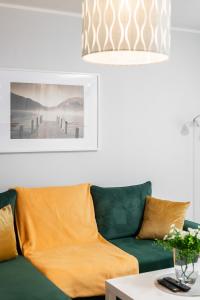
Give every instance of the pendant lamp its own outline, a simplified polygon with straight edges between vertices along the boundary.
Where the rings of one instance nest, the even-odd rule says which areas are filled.
[[[170,46],[170,31],[171,9],[171,0],[83,0],[83,8],[82,12],[83,16],[82,41],[82,56],[85,61],[95,63],[117,65],[135,65],[161,62],[167,60],[169,56]]]

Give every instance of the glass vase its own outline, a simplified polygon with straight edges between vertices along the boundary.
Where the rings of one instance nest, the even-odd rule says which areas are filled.
[[[178,281],[179,281],[185,284],[194,284],[196,281],[198,277],[199,272],[198,271],[198,262],[199,256],[198,254],[193,252],[189,252],[189,251],[185,253],[184,251],[178,249],[174,249],[174,263],[175,273]]]

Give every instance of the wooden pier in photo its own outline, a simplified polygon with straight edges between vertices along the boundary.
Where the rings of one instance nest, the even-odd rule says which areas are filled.
[[[80,136],[80,128],[76,127],[72,127],[70,123],[63,118],[59,116],[57,116],[55,121],[45,120],[42,115],[38,115],[37,117],[31,120],[30,121],[30,125],[29,132],[27,132],[27,128],[25,128],[24,124],[17,124],[18,131],[17,138],[22,139],[54,139],[75,138],[79,138]]]

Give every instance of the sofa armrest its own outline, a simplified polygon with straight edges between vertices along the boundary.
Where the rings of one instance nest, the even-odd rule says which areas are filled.
[[[183,229],[186,231],[189,229],[187,228],[197,229],[198,227],[199,225],[200,227],[200,224],[197,223],[192,221],[186,220],[185,220]]]

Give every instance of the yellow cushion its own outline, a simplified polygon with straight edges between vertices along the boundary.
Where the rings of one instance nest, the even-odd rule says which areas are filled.
[[[0,210],[0,261],[3,261],[11,259],[16,257],[17,255],[16,242],[14,229],[13,218],[12,209],[10,205],[8,205],[1,209]]]
[[[169,233],[170,227],[173,223],[179,229],[183,228],[186,211],[190,204],[190,202],[177,202],[165,200],[162,200],[147,196],[145,208],[143,222],[142,226],[138,235],[138,239],[163,239],[165,235]]]
[[[138,273],[138,262],[136,258],[130,255],[103,239],[98,232],[95,217],[93,203],[90,193],[90,186],[87,184],[69,187],[61,187],[39,188],[32,189],[26,188],[17,188],[17,211],[16,215],[18,231],[23,254],[50,280],[64,292],[72,298],[102,295],[105,293],[105,280],[116,277]]]

